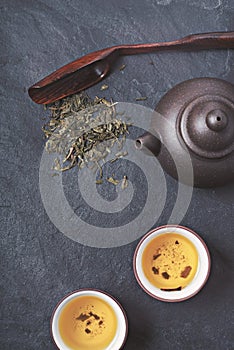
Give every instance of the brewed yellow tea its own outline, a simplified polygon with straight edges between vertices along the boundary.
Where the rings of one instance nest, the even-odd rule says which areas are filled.
[[[59,320],[59,332],[65,344],[72,350],[103,350],[110,344],[116,334],[117,326],[117,318],[115,313],[111,306],[103,300],[95,296],[80,296],[70,301],[64,308],[61,313]]]
[[[142,256],[142,267],[145,275],[150,282],[158,288],[169,291],[180,290],[191,282],[196,273],[198,264],[198,254],[196,249],[192,242],[182,235],[174,233],[166,233],[155,237],[146,247]]]

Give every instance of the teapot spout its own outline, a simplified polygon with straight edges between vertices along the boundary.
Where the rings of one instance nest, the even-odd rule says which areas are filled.
[[[135,144],[136,149],[141,150],[145,153],[145,154],[150,155],[158,156],[161,146],[161,141],[153,134],[149,132],[147,132],[143,134],[143,135],[136,139]]]

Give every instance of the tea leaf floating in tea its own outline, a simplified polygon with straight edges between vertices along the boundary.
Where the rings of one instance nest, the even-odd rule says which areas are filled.
[[[198,265],[198,253],[192,242],[185,237],[176,233],[170,232],[156,236],[146,247],[143,253],[142,260],[142,264],[145,275],[150,282],[158,288],[168,291],[173,291],[180,290],[187,286],[193,279],[196,273]]]
[[[117,324],[118,320],[115,312],[109,304],[109,303],[98,297],[90,296],[80,296],[69,301],[62,310],[59,320],[59,331],[64,342],[69,349],[81,349],[92,350],[90,349],[100,350],[108,348],[115,336],[117,329]]]
[[[95,182],[99,184],[103,183],[102,176],[102,170],[99,162],[104,159],[111,152],[111,148],[117,143],[120,150],[123,146],[130,123],[126,123],[117,117],[115,103],[97,97],[93,100],[84,93],[80,93],[63,99],[52,104],[47,107],[51,113],[49,122],[42,128],[48,141],[46,143],[46,150],[50,153],[56,153],[64,155],[63,166],[56,157],[53,169],[57,171],[65,171],[77,166],[82,169],[85,166],[95,170],[100,169],[100,178]],[[120,152],[116,154],[114,161],[127,155],[127,152]],[[117,180],[109,177],[108,181],[117,184]]]

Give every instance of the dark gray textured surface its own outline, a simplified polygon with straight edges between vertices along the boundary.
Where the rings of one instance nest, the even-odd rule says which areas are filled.
[[[175,39],[190,33],[223,30],[233,30],[234,4],[232,0],[186,0],[107,1],[43,0],[39,1],[21,0],[1,0],[0,6],[1,14],[1,166],[0,171],[1,189],[1,327],[0,348],[4,350],[21,350],[54,349],[49,332],[50,317],[56,302],[67,293],[79,288],[92,287],[103,289],[115,296],[125,308],[129,319],[129,336],[124,349],[128,350],[181,349],[221,350],[233,349],[234,343],[232,332],[233,322],[231,315],[234,284],[231,278],[233,267],[234,186],[230,185],[224,188],[207,190],[195,189],[190,207],[182,223],[200,233],[210,249],[212,260],[212,271],[208,283],[197,296],[183,303],[169,304],[154,300],[144,293],[136,283],[132,269],[132,258],[137,242],[119,248],[109,249],[96,249],[83,246],[70,240],[58,231],[50,221],[41,202],[38,181],[39,164],[44,145],[41,129],[43,109],[29,99],[26,89],[31,85],[60,66],[86,53],[120,43],[150,42]],[[177,83],[190,78],[204,76],[219,77],[234,83],[234,50],[193,53],[167,53],[123,58],[127,66],[123,73],[117,72],[105,80],[110,87],[105,93],[106,98],[112,98],[117,101],[135,102],[135,97],[148,95],[148,100],[140,103],[153,108],[163,94]],[[155,226],[165,224],[175,198],[176,182],[168,177],[168,205]],[[100,95],[100,85],[89,89],[90,96]]]

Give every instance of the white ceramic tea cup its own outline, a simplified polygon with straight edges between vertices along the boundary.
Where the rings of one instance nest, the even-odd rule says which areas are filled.
[[[59,319],[62,311],[65,306],[72,300],[78,297],[89,296],[97,297],[101,299],[111,307],[115,313],[117,318],[117,330],[114,338],[109,345],[102,350],[121,350],[125,342],[127,337],[128,331],[128,323],[126,314],[124,310],[117,300],[110,295],[103,291],[94,289],[81,289],[71,293],[63,298],[57,305],[55,309],[51,318],[51,331],[52,337],[55,343],[59,350],[72,350],[64,342],[60,334],[59,329]]]
[[[199,292],[205,284],[209,276],[210,272],[211,261],[209,252],[207,247],[205,243],[200,236],[190,229],[182,226],[176,225],[164,225],[166,226],[161,226],[152,230],[143,237],[139,243],[135,251],[133,262],[134,273],[137,280],[139,284],[143,289],[147,293],[151,296],[159,300],[169,302],[177,302],[185,300],[190,298]],[[142,256],[144,251],[146,247],[156,236],[170,232],[175,233],[181,235],[185,237],[192,242],[196,249],[198,254],[198,265],[196,273],[192,281],[185,287],[180,290],[170,291],[165,291],[158,288],[151,283],[147,278],[144,273],[142,265]]]

